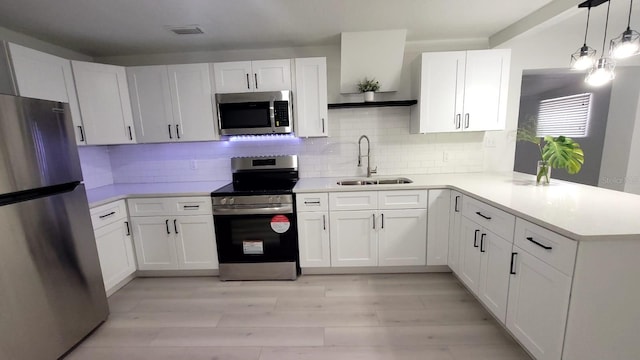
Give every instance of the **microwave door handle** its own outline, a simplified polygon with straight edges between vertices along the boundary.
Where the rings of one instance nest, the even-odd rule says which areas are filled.
[[[271,123],[272,133],[274,133],[276,132],[275,115],[275,109],[274,102],[272,99],[269,104],[270,121]]]

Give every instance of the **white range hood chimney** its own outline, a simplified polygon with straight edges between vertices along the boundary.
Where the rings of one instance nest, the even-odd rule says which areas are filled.
[[[341,74],[340,93],[358,93],[357,83],[365,78],[374,78],[380,82],[380,92],[398,91],[400,83],[407,29],[399,30],[370,31],[362,32],[342,32],[341,37]]]

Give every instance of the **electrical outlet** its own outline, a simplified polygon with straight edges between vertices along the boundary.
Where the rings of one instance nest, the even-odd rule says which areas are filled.
[[[448,162],[449,160],[449,153],[445,151],[444,153],[443,151],[443,162]]]
[[[496,141],[494,137],[494,136],[489,135],[485,135],[485,147],[488,148],[495,148],[496,146]]]
[[[190,169],[193,170],[197,170],[198,168],[198,164],[197,159],[196,161],[195,159],[190,161]]]

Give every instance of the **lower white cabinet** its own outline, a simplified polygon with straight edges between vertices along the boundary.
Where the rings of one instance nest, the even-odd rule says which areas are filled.
[[[448,265],[449,240],[450,204],[451,190],[428,190],[428,224],[426,258],[426,265]]]
[[[330,213],[331,262],[332,266],[378,266],[378,239],[376,231],[376,211],[362,210],[364,211],[334,211]]]
[[[299,244],[299,258],[301,267],[331,267],[331,256],[329,230],[329,217],[328,212],[298,212],[297,217]]]
[[[518,247],[514,245],[513,249],[514,255],[513,274],[511,278],[508,301],[509,305],[506,320],[506,326],[537,360],[557,360],[561,359],[571,287],[571,278]],[[584,345],[588,347],[588,340]]]
[[[138,266],[140,270],[159,270],[178,269],[177,253],[175,246],[175,238],[170,230],[172,225],[167,217],[132,217],[132,225],[134,232],[134,238],[136,253],[138,261]]]
[[[459,260],[460,252],[459,250],[460,242],[461,220],[462,194],[456,191],[451,191],[450,202],[449,238],[448,247],[448,259],[447,263],[454,273],[458,273],[459,269]]]
[[[405,210],[389,210],[381,211],[379,216],[380,224],[378,235],[378,247],[379,251],[378,258],[378,266],[387,266],[424,265],[426,261],[427,231],[427,209],[407,209]]]

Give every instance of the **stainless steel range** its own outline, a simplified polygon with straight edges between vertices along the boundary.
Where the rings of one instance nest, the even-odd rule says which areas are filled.
[[[292,190],[298,179],[298,160],[296,155],[288,156],[258,157],[231,158],[233,182],[213,192],[212,197],[214,219],[219,260],[220,265],[219,270],[221,280],[294,280],[300,272],[298,258],[297,224],[294,208],[294,195]]]

